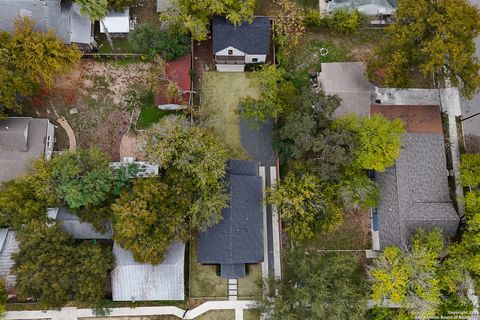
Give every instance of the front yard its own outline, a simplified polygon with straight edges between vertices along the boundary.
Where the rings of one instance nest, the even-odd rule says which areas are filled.
[[[241,99],[250,96],[256,98],[259,96],[259,91],[248,73],[232,73],[204,72],[200,79],[200,88],[201,100],[199,110],[200,118],[204,126],[209,128],[222,140],[227,144],[231,152],[230,159],[248,159],[251,158],[241,145],[240,138],[240,126],[239,103]]]
[[[190,247],[189,286],[190,290],[189,294],[191,299],[228,299],[228,284],[227,280],[217,275],[216,271],[217,267],[213,265],[203,265],[197,262],[198,238],[194,237],[190,243]],[[260,263],[255,265],[248,265],[248,274],[246,277],[238,279],[238,299],[255,299],[262,294],[262,275]]]

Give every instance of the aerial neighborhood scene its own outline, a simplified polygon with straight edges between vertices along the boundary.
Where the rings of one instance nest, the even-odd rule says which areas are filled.
[[[361,320],[480,319],[480,0],[0,0],[0,320],[109,320]]]

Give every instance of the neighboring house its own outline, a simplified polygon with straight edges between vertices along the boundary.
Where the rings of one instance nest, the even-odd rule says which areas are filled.
[[[397,245],[403,248],[408,245],[410,238],[420,226],[427,230],[439,227],[447,238],[455,235],[459,221],[459,217],[452,204],[449,194],[447,165],[446,161],[444,140],[439,106],[410,106],[372,105],[372,114],[381,114],[390,119],[399,118],[405,121],[408,133],[404,136],[401,154],[395,165],[382,173],[376,173],[375,181],[380,185],[380,202],[377,208],[372,209],[372,233],[374,250],[382,250],[389,245]]]
[[[113,251],[116,261],[116,266],[111,275],[112,283],[112,297],[113,301],[135,301],[184,300],[184,267],[185,245],[182,243],[176,243],[171,246],[164,255],[164,260],[158,265],[143,264],[139,263],[134,260],[131,252],[123,249],[114,243]]]
[[[373,87],[368,81],[365,75],[365,64],[362,62],[335,62],[333,63],[322,63],[319,79],[325,94],[330,95],[336,95],[341,98],[341,104],[333,113],[334,118],[345,116],[349,114],[354,114],[358,116],[370,116],[371,92]]]
[[[110,34],[128,34],[130,31],[130,21],[129,8],[127,8],[122,12],[110,11],[103,21],[103,23],[100,23],[100,32],[105,33],[104,24]]]
[[[24,117],[11,117],[0,121],[0,183],[10,180],[19,176],[25,172],[32,161],[41,157],[44,157],[49,160],[53,152],[54,136],[54,127],[47,119]]]
[[[263,229],[262,206],[263,197],[262,188],[262,181],[259,175],[259,163],[254,161],[230,160],[228,164],[228,175],[227,180],[229,184],[230,199],[228,207],[222,211],[223,219],[216,225],[199,234],[198,262],[205,264],[213,264],[220,265],[220,276],[229,279],[237,279],[243,277],[247,274],[246,265],[259,263],[263,262]]]
[[[157,0],[157,13],[162,13],[167,11],[171,6],[171,0]]]
[[[133,178],[144,177],[158,176],[159,169],[158,165],[150,164],[146,162],[139,161],[135,161],[135,158],[131,157],[124,157],[122,162],[111,162],[109,165],[111,169],[118,169],[123,167],[127,168],[127,173],[128,175],[129,166],[134,165],[137,167],[134,176],[130,176]]]
[[[158,88],[154,103],[160,108],[166,110],[183,109],[190,105],[191,85],[191,77],[190,73],[191,67],[191,55],[190,53],[165,64],[165,73],[163,77],[168,79],[161,79],[158,84]],[[177,88],[178,94],[177,96],[169,96],[168,89],[169,84],[173,84]]]
[[[12,254],[19,252],[19,244],[15,237],[15,232],[7,229],[0,229],[0,278],[5,279],[7,294],[11,295],[15,295],[15,288],[16,278],[11,272],[14,262],[12,258]]]
[[[223,17],[214,16],[212,20],[212,32],[213,50],[217,71],[226,72],[243,72],[246,63],[262,63],[266,62],[270,47],[270,21],[268,17],[255,17],[252,23],[245,22],[236,26]]]
[[[80,13],[80,7],[76,4],[70,2],[57,0],[0,0],[0,31],[12,32],[14,30],[13,23],[16,18],[27,17],[32,18],[35,22],[35,30],[46,32],[51,30],[66,44],[76,43],[83,47],[89,47],[93,43],[92,24],[89,18],[84,16]]]
[[[102,239],[107,240],[112,239],[113,234],[112,229],[111,223],[105,223],[105,232],[103,233],[96,230],[91,224],[86,222],[82,222],[76,214],[69,212],[67,208],[60,208],[47,208],[47,216],[51,219],[55,220],[61,223],[61,230],[68,234],[73,238],[78,240]]]
[[[320,4],[321,7],[326,8],[326,12],[330,13],[336,10],[343,9],[353,10],[357,10],[362,13],[369,16],[382,15],[390,15],[396,10],[397,6],[397,0],[336,0],[320,0],[320,2],[324,2],[324,5]]]

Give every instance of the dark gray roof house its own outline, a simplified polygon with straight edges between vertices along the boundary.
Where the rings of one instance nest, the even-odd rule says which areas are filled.
[[[252,23],[245,22],[236,26],[234,25],[224,17],[215,16],[212,20],[212,30],[213,52],[215,54],[229,47],[232,47],[246,54],[254,55],[268,55],[270,44],[270,22],[268,17],[255,17]]]
[[[35,29],[39,31],[46,32],[52,30],[64,43],[69,44],[73,43],[90,45],[92,38],[92,24],[89,17],[83,16],[80,12],[80,7],[76,4],[70,2],[58,0],[0,0],[0,31],[13,32],[13,21],[18,18],[25,17],[29,17],[35,21]]]
[[[53,151],[54,137],[54,127],[47,119],[43,119],[26,117],[11,117],[0,121],[0,183],[7,181],[19,176],[25,172],[30,162],[43,156],[49,160]]]
[[[391,245],[397,245],[403,247],[409,244],[409,239],[416,230],[421,227],[428,230],[438,227],[442,230],[444,235],[450,237],[455,235],[459,221],[459,217],[452,204],[449,196],[448,177],[443,135],[438,133],[407,133],[404,139],[401,155],[394,166],[389,168],[383,173],[379,173],[376,178],[381,190],[380,195],[381,200],[377,209],[379,240],[381,249]]]
[[[228,207],[222,211],[223,218],[219,223],[199,235],[198,261],[203,264],[219,264],[221,269],[221,276],[225,278],[239,278],[246,275],[246,264],[262,263],[264,254],[263,249],[262,188],[262,181],[259,175],[259,166],[257,162],[253,161],[231,160],[228,164],[229,170],[228,174],[229,190],[231,196]]]

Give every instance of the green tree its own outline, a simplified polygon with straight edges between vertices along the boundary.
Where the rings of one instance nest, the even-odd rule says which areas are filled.
[[[2,318],[3,319],[6,312],[6,305],[7,303],[8,295],[6,291],[6,284],[4,280],[2,279],[0,279],[0,318]]]
[[[362,16],[359,11],[353,10],[340,9],[334,11],[332,15],[329,15],[322,19],[322,23],[329,28],[344,34],[352,34],[357,32],[360,26],[362,20]]]
[[[253,75],[258,84],[260,92],[260,96],[257,100],[251,97],[244,98],[240,103],[242,110],[242,115],[247,119],[252,119],[260,121],[263,121],[271,117],[276,117],[281,114],[285,107],[280,98],[280,91],[287,90],[284,88],[290,84],[284,81],[285,72],[282,68],[278,68],[274,65],[263,65],[260,70],[253,72]]]
[[[226,173],[227,150],[225,145],[204,128],[190,124],[182,116],[170,116],[164,118],[157,124],[148,129],[143,136],[143,149],[149,161],[158,164],[163,171],[174,170],[181,173],[187,177],[195,187],[195,192],[190,206],[187,213],[192,229],[204,230],[209,226],[216,224],[221,218],[221,210],[227,206],[228,195],[226,193],[226,186],[222,181]]]
[[[299,241],[312,238],[319,232],[327,232],[335,230],[343,221],[343,215],[341,209],[337,204],[334,197],[334,190],[321,183],[320,179],[313,175],[306,174],[299,178],[290,173],[281,183],[277,185],[267,193],[267,202],[276,206],[280,212],[284,225],[284,229],[293,241]]]
[[[164,179],[158,180],[152,178],[135,180],[131,191],[122,193],[120,197],[112,206],[114,215],[113,224],[116,242],[122,247],[132,251],[133,256],[136,261],[144,263],[159,264],[163,259],[164,253],[173,242],[186,239],[189,233],[189,229],[184,217],[192,198],[191,193],[185,191],[185,181],[177,176],[171,177],[167,175]]]
[[[359,145],[355,152],[354,159],[354,166],[363,169],[371,169],[382,172],[387,168],[394,165],[400,154],[402,142],[402,137],[405,132],[405,128],[403,123],[400,119],[390,120],[381,115],[374,115],[370,117],[360,118],[353,115],[336,120],[334,126],[349,130],[355,133],[359,140]]]
[[[408,250],[404,251],[395,246],[387,247],[369,270],[372,287],[372,298],[379,302],[386,299],[399,304],[417,318],[433,317],[441,312],[442,298],[449,294],[457,298],[462,298],[457,292],[457,285],[464,279],[458,278],[457,270],[451,268],[457,263],[446,263],[444,258],[447,252],[440,229],[435,229],[429,232],[422,229],[418,229],[412,240]],[[464,297],[462,301],[467,301]]]
[[[33,298],[38,301],[43,308],[59,308],[71,301],[78,301],[84,303],[90,303],[95,302],[105,294],[105,285],[108,275],[107,271],[113,267],[113,256],[110,249],[91,244],[83,244],[76,248],[74,240],[61,231],[59,224],[52,224],[48,225],[39,221],[31,221],[16,235],[19,242],[19,252],[13,255],[14,265],[12,271],[16,278],[17,295],[21,298]]]
[[[162,58],[168,61],[173,60],[184,55],[189,51],[190,41],[189,37],[184,35],[171,33],[157,26],[149,24],[140,24],[129,34],[128,39],[129,43],[138,51],[144,52],[148,52],[151,57],[155,57],[159,52]]]
[[[438,80],[449,78],[454,86],[461,86],[464,95],[468,97],[478,90],[480,83],[479,69],[480,65],[478,60],[475,56],[475,45],[474,40],[480,33],[480,15],[477,8],[465,0],[438,1],[432,0],[419,1],[413,0],[400,0],[396,12],[397,22],[387,28],[387,34],[379,46],[368,59],[367,72],[370,80],[383,82],[386,86],[406,87],[410,84],[409,78],[411,69],[419,70],[426,79],[433,76]]]
[[[300,247],[286,255],[282,280],[277,283],[278,295],[268,297],[259,303],[259,309],[267,314],[269,319],[275,320],[306,319],[310,320],[317,319],[342,320],[346,319],[357,320],[364,319],[364,315],[367,308],[365,275],[358,261],[352,255],[331,253],[323,254],[316,252],[307,252],[304,248]]]
[[[461,159],[461,164],[460,168],[461,174],[461,180],[464,187],[468,187],[471,190],[480,187],[480,154],[462,154]]]
[[[101,205],[109,196],[112,189],[113,183],[112,173],[109,168],[109,160],[108,156],[97,149],[80,149],[74,152],[67,152],[51,160],[52,164],[52,176],[58,193],[68,206],[73,209],[77,209],[81,207],[93,207]]]
[[[45,160],[41,159],[33,162],[31,169],[23,176],[5,183],[0,188],[0,225],[17,230],[24,224],[32,220],[37,220],[46,221],[46,208],[58,206],[60,201],[53,186],[53,182],[50,175],[51,167]]]
[[[118,12],[122,12],[123,11],[127,8],[135,4],[135,1],[133,0],[108,0],[108,8]]]
[[[52,32],[45,33],[34,31],[34,21],[27,18],[14,20],[14,31],[10,34],[6,32],[0,32],[0,105],[4,105],[8,108],[13,108],[17,103],[16,96],[32,96],[41,86],[51,86],[57,74],[70,70],[79,60],[81,56],[81,52],[74,46],[66,46],[60,40],[56,38]]]
[[[190,34],[193,39],[199,41],[206,40],[209,32],[209,25],[211,17],[215,15],[224,16],[235,25],[237,25],[245,21],[250,21],[253,19],[254,9],[256,4],[255,0],[236,1],[224,0],[173,0],[169,9],[164,13],[160,15],[160,19],[168,23],[173,28],[175,33]]]

